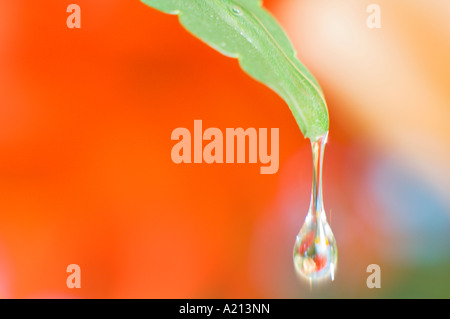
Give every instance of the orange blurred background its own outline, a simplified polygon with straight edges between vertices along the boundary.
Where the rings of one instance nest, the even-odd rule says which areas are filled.
[[[372,1],[340,0],[265,0],[265,6],[275,15],[290,36],[301,59],[315,75],[324,90],[330,113],[330,135],[324,161],[324,204],[340,251],[336,282],[311,289],[295,277],[291,250],[309,205],[312,170],[310,144],[302,136],[286,104],[276,94],[243,73],[236,61],[222,56],[187,33],[173,16],[164,15],[135,0],[75,1],[81,8],[81,29],[68,29],[66,7],[73,2],[57,0],[41,3],[19,0],[0,2],[0,298],[181,298],[450,297],[450,252],[447,245],[450,239],[450,148],[449,137],[450,73],[450,3],[444,0],[376,1],[381,7],[382,29],[368,29],[366,8]],[[259,175],[259,164],[174,164],[171,159],[171,131],[178,127],[193,129],[193,120],[202,119],[204,127],[280,128],[280,171],[274,175]],[[66,266],[73,263],[81,265],[81,289],[66,288]],[[382,268],[382,289],[368,289],[366,266],[375,263]]]

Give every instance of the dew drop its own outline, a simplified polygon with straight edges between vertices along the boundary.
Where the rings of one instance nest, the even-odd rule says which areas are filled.
[[[297,273],[311,283],[311,281],[318,281],[322,279],[331,279],[333,282],[337,263],[337,248],[334,236],[331,229],[326,220],[326,214],[323,206],[322,189],[322,171],[323,155],[328,133],[327,133],[320,138],[312,143],[313,163],[313,180],[311,202],[305,221],[296,238],[293,255],[294,265]]]
[[[242,12],[240,8],[238,7],[234,7],[236,6],[232,7],[231,6],[231,10],[233,14],[238,15],[242,15]]]

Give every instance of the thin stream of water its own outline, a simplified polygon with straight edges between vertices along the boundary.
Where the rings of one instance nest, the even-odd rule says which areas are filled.
[[[313,160],[313,177],[311,199],[310,206],[305,221],[296,238],[293,255],[295,268],[298,275],[306,279],[311,283],[319,280],[328,279],[334,280],[334,276],[337,265],[337,248],[335,238],[327,221],[323,203],[322,186],[322,173],[324,149],[327,141],[328,133],[327,133],[315,141],[311,141]]]

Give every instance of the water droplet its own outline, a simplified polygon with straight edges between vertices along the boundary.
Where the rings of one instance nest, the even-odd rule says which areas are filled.
[[[311,203],[304,223],[296,238],[294,249],[294,265],[297,273],[311,282],[329,278],[333,281],[337,263],[337,248],[334,236],[326,220],[326,214],[323,206],[322,191],[322,169],[323,155],[328,133],[312,143],[313,163],[314,164]]]
[[[234,6],[230,8],[232,9],[231,10],[233,14],[238,15],[242,15],[242,12],[240,8],[235,6]]]

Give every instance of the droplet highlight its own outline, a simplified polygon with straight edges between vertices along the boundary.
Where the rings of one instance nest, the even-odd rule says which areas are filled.
[[[335,238],[330,227],[327,222],[323,204],[322,189],[322,169],[324,148],[327,140],[328,132],[319,139],[311,143],[313,156],[313,181],[310,208],[305,219],[305,221],[296,238],[293,255],[294,264],[297,274],[311,282],[326,279],[334,280],[337,263],[337,248]]]

